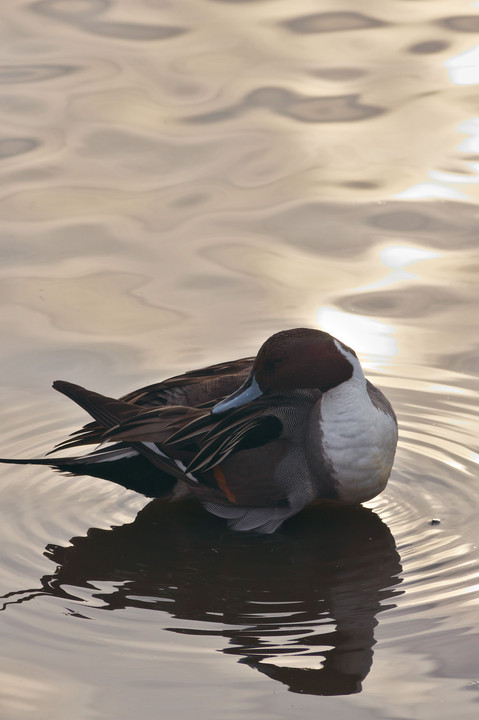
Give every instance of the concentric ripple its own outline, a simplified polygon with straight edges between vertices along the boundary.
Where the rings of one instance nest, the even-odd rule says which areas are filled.
[[[208,515],[195,504],[148,503],[140,497],[95,479],[62,477],[45,468],[3,468],[4,488],[10,511],[5,531],[12,548],[1,574],[5,611],[14,612],[17,605],[30,610],[17,614],[17,623],[44,627],[41,643],[67,646],[76,640],[78,626],[59,621],[57,608],[78,619],[100,619],[111,635],[110,642],[122,644],[127,636],[131,655],[152,659],[158,650],[148,641],[152,612],[160,613],[161,627],[174,633],[168,636],[170,652],[198,636],[214,638],[217,648],[289,687],[294,692],[317,694],[346,694],[358,692],[371,669],[377,623],[382,642],[402,643],[413,631],[416,642],[438,632],[450,612],[467,625],[470,608],[479,601],[477,534],[477,456],[469,443],[479,422],[472,392],[457,385],[416,383],[392,377],[376,380],[393,399],[400,423],[400,442],[393,475],[386,491],[366,508],[312,508],[291,520],[274,536],[262,537],[226,531],[222,520]],[[23,434],[58,440],[61,418],[53,419],[36,408],[37,414]],[[9,433],[14,448],[18,425],[12,416]],[[107,619],[101,616],[104,609],[120,611]]]
[[[403,403],[396,403],[400,428],[400,442],[395,470],[387,492],[369,504],[378,512],[394,534],[404,569],[404,596],[401,600],[400,611],[424,612],[429,619],[435,607],[440,614],[447,608],[455,613],[479,600],[479,564],[477,518],[478,509],[479,457],[475,449],[479,420],[475,393],[458,385],[461,378],[456,376],[454,385],[436,384],[415,390],[397,388],[396,394],[403,397]]]

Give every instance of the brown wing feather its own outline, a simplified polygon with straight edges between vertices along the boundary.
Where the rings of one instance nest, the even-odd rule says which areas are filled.
[[[143,411],[137,406],[93,392],[74,384],[62,381],[55,381],[54,388],[76,402],[88,412],[106,428],[114,427],[123,421],[127,422]],[[158,454],[155,450],[144,445],[145,437],[134,439],[128,444],[148,459],[151,463],[163,471],[190,484],[192,481],[186,476],[184,472],[168,454]]]
[[[129,443],[142,441],[159,443],[168,455],[180,457],[183,462],[185,449],[192,450],[192,446],[197,448],[196,454],[189,458],[187,472],[209,471],[237,450],[266,444],[278,438],[282,431],[282,422],[270,411],[278,401],[273,395],[266,398],[260,398],[224,415],[214,415],[199,408],[180,407],[165,407],[141,413],[127,419],[102,434],[102,441],[121,441]]]
[[[146,407],[169,406],[178,405],[192,407],[207,407],[213,405],[220,399],[236,390],[247,377],[251,369],[254,358],[245,358],[217,364],[198,370],[194,370],[139,389],[126,394],[117,401],[132,405],[144,412]],[[71,434],[69,438],[55,446],[55,450],[61,450],[91,444],[97,444],[102,442],[105,426],[100,420],[88,423],[88,424]],[[132,413],[134,417],[138,410]]]
[[[103,396],[70,383],[56,381],[54,387],[75,401],[95,418],[96,423],[91,423],[62,444],[62,448],[91,442],[94,437],[96,442],[113,441],[124,441],[148,458],[153,464],[172,475],[185,479],[185,472],[175,463],[175,458],[188,463],[187,472],[207,472],[222,462],[233,453],[246,447],[255,447],[269,443],[279,438],[282,431],[282,422],[270,411],[276,403],[276,397],[259,398],[224,415],[215,415],[201,407],[185,405],[165,405],[145,411],[144,405],[135,404],[147,396],[147,388],[136,393],[119,400]],[[198,385],[205,383],[204,370],[200,380],[198,372],[186,374],[157,385],[154,392],[168,383],[178,391],[178,380],[187,382],[193,378]],[[221,386],[221,391],[235,390],[240,381],[236,375],[233,388],[214,377],[216,390]],[[235,368],[245,374],[245,364],[250,364],[250,359],[234,363]],[[158,444],[161,448],[161,454],[143,444],[149,442]],[[202,393],[196,393],[195,401],[205,399],[204,387]],[[207,368],[207,376],[219,367]],[[208,391],[212,392],[212,384],[208,381]]]
[[[239,408],[222,415],[215,415],[209,414],[204,417],[194,420],[169,437],[166,443],[166,447],[171,448],[190,442],[194,442],[199,445],[200,449],[189,464],[187,469],[191,472],[204,471],[211,469],[233,453],[248,446],[255,447],[269,443],[280,437],[283,427],[281,421],[272,411],[277,403],[281,403],[281,399],[271,395],[266,398],[259,398]]]
[[[143,406],[152,406],[168,404],[179,404],[197,406],[209,401],[218,399],[231,393],[240,386],[247,377],[253,364],[254,358],[245,358],[237,360],[221,363],[197,370],[189,371],[185,373],[139,389],[129,393],[121,398],[121,400]],[[181,395],[182,403],[177,403],[177,395]]]
[[[185,422],[200,420],[206,415],[203,409],[180,406],[166,407],[152,410],[148,412],[142,412],[104,432],[102,436],[102,441],[121,441],[129,443],[135,441],[152,442],[166,444],[171,434],[183,426]]]
[[[187,470],[193,473],[210,470],[221,463],[234,452],[249,446],[265,445],[280,437],[282,430],[282,424],[279,419],[274,416],[262,416],[262,417],[247,419],[241,423],[230,433],[226,429],[221,433],[213,435],[204,445],[188,465]]]

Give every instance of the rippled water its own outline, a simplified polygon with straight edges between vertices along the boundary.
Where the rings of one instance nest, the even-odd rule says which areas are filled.
[[[193,367],[252,354],[272,331],[302,325],[322,327],[357,349],[370,378],[390,396],[400,423],[399,451],[388,489],[366,507],[344,511],[313,508],[286,523],[276,535],[260,538],[226,531],[221,521],[188,504],[174,508],[93,479],[63,477],[46,468],[1,468],[0,586],[1,604],[0,717],[4,720],[156,717],[271,718],[313,717],[422,719],[477,718],[479,681],[478,380],[478,131],[477,105],[479,13],[473,4],[459,0],[328,3],[324,0],[281,1],[25,0],[4,7],[0,71],[0,333],[2,456],[40,455],[84,421],[83,413],[50,390],[51,381],[62,377],[114,395]]]

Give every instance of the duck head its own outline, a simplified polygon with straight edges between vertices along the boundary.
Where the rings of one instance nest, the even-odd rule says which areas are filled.
[[[262,395],[269,393],[287,392],[297,389],[318,389],[323,393],[350,379],[353,375],[354,367],[352,361],[356,356],[354,351],[324,331],[305,328],[297,328],[276,333],[267,340],[259,350],[249,377],[238,390],[215,405],[212,410],[212,414],[218,414],[241,406]]]

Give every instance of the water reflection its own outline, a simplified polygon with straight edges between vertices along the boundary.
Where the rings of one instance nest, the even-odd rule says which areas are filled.
[[[384,27],[387,23],[378,19],[361,13],[353,12],[323,12],[321,13],[296,17],[283,23],[284,27],[295,33],[301,34],[326,33],[356,30],[362,30],[368,28]]]
[[[152,715],[160,692],[165,715],[192,716],[191,688],[201,688],[204,709],[193,707],[198,720],[212,711],[231,720],[291,716],[281,691],[354,692],[368,673],[378,618],[382,641],[364,693],[333,702],[340,720],[391,716],[415,717],[420,706],[436,717],[476,716],[467,686],[477,675],[478,533],[477,455],[479,346],[477,340],[477,206],[479,163],[477,8],[452,2],[344,3],[229,0],[178,3],[101,0],[34,0],[2,6],[8,26],[0,75],[2,134],[0,147],[1,283],[2,451],[12,455],[39,452],[79,422],[76,410],[53,400],[47,386],[56,375],[114,394],[178,372],[250,353],[274,330],[317,323],[354,346],[393,402],[401,423],[401,445],[391,483],[373,506],[393,529],[405,569],[401,607],[380,617],[381,600],[393,594],[399,563],[387,528],[371,513],[357,511],[346,534],[320,513],[289,524],[277,538],[261,540],[227,536],[215,521],[187,510],[180,520],[156,504],[132,524],[107,532],[95,530],[62,549],[65,539],[110,522],[130,522],[142,500],[87,479],[60,480],[48,472],[14,469],[2,476],[1,590],[36,586],[44,597],[2,612],[2,652],[9,672],[0,679],[0,718],[68,716],[73,702],[77,717]],[[294,696],[295,716],[329,716],[326,699]],[[14,688],[22,704],[9,712],[1,703]],[[64,606],[97,622],[62,615]],[[48,701],[41,701],[39,683],[48,689]],[[50,560],[39,558],[48,541]],[[237,657],[207,651],[212,646]],[[6,599],[18,603],[28,592]]]
[[[41,589],[9,594],[4,607],[42,595],[51,595],[68,600],[69,613],[88,619],[89,606],[110,610],[132,607],[166,612],[178,621],[174,633],[222,637],[221,650],[240,657],[240,661],[284,684],[293,692],[321,695],[357,694],[371,667],[377,613],[395,604],[385,602],[397,593],[401,563],[390,530],[374,512],[365,508],[313,508],[290,521],[277,535],[261,537],[225,531],[221,522],[194,504],[175,505],[156,499],[140,512],[132,523],[108,530],[90,529],[86,537],[73,538],[70,546],[48,545],[45,554],[58,566],[53,574],[42,577]],[[83,603],[74,607],[75,600]]]
[[[247,94],[238,104],[209,113],[191,116],[187,121],[191,123],[212,123],[231,120],[242,115],[253,108],[260,108],[268,110],[280,116],[288,117],[299,122],[314,123],[354,122],[375,117],[385,111],[380,107],[363,103],[359,94],[308,97],[279,87],[263,87]]]
[[[75,66],[46,64],[28,65],[23,64],[17,65],[2,65],[0,68],[0,85],[14,85],[28,83],[41,82],[58,78],[75,72],[79,69]]]
[[[445,64],[449,72],[451,81],[457,85],[470,85],[479,83],[479,46],[476,46],[465,52],[457,56],[448,59]]]
[[[398,352],[397,342],[394,336],[396,327],[378,320],[360,315],[353,301],[350,306],[351,312],[336,308],[323,306],[318,309],[316,316],[318,326],[331,333],[330,327],[335,329],[336,337],[363,354],[368,356],[369,366],[376,369],[390,362]],[[364,298],[364,294],[359,294],[360,299]]]
[[[91,34],[109,38],[142,41],[157,41],[172,38],[185,32],[184,28],[166,25],[156,25],[152,23],[141,24],[136,22],[114,22],[96,19],[96,16],[108,10],[112,3],[108,0],[83,0],[83,2],[66,3],[61,0],[40,0],[31,5],[31,10],[52,19],[79,27]]]

